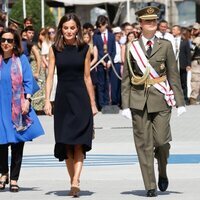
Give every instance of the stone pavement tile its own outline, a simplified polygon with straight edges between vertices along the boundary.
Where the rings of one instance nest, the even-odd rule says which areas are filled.
[[[88,154],[82,174],[81,181],[81,199],[100,200],[125,200],[134,199],[138,200],[146,199],[142,178],[133,141],[133,137],[131,125],[131,121],[126,119],[120,115],[103,115],[100,113],[95,117],[96,137],[93,143],[93,149]],[[7,189],[0,193],[0,199],[4,200],[46,200],[73,199],[65,195],[69,189],[69,180],[64,163],[59,163],[53,156],[54,141],[53,124],[53,117],[39,116],[46,133],[46,135],[39,138],[30,143],[25,143],[24,157],[19,184],[22,190],[16,194],[10,193]],[[176,117],[176,109],[173,109],[171,126],[172,130],[173,140],[171,143],[171,153],[170,162],[168,166],[168,174],[170,182],[168,191],[164,192],[158,192],[159,196],[151,199],[195,200],[199,200],[200,176],[200,160],[198,156],[200,155],[200,128],[199,124],[200,114],[200,106],[187,106],[187,113],[180,117]],[[181,164],[175,164],[178,159]],[[155,169],[157,167],[155,162]]]
[[[110,200],[114,199],[118,200],[141,199],[146,199],[145,194],[146,194],[141,177],[138,164],[132,166],[96,167],[84,167],[81,180],[81,199],[100,200]],[[21,191],[15,194],[11,193],[6,188],[6,191],[0,193],[1,199],[27,200],[44,199],[52,200],[63,199],[70,199],[72,198],[67,196],[69,189],[69,183],[65,167],[60,167],[58,168],[23,168],[22,171],[19,183],[21,187]],[[168,190],[165,192],[158,191],[158,198],[154,198],[168,200],[175,199],[199,200],[199,191],[200,181],[199,166],[195,165],[169,165],[168,171],[170,184]]]

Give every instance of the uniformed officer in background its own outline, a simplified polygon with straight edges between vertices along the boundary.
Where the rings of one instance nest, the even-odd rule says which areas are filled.
[[[192,55],[191,72],[192,72],[191,79],[191,90],[190,101],[190,105],[195,105],[199,104],[198,99],[198,98],[200,95],[200,24],[196,22],[193,26],[191,33],[192,37]]]
[[[157,21],[159,10],[157,7],[148,6],[136,12],[139,20],[142,31],[141,37],[137,40],[135,40],[127,45],[126,56],[126,60],[123,73],[122,84],[122,106],[123,108],[122,115],[132,118],[134,137],[135,144],[141,169],[147,197],[152,197],[157,196],[157,187],[154,169],[154,157],[157,159],[159,175],[158,184],[160,191],[166,191],[169,183],[166,170],[170,146],[169,142],[172,140],[170,126],[170,122],[172,106],[176,106],[178,116],[185,112],[186,112],[183,94],[181,87],[179,73],[176,64],[175,56],[170,41],[157,38],[155,34],[157,27]],[[131,115],[129,116],[129,111],[131,111]]]

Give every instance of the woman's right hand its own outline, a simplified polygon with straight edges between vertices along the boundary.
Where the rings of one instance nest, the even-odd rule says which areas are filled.
[[[44,111],[46,115],[52,116],[52,106],[50,101],[49,100],[45,100],[45,102]]]
[[[96,105],[93,105],[92,107],[92,111],[94,117],[98,112],[98,110],[96,106]]]

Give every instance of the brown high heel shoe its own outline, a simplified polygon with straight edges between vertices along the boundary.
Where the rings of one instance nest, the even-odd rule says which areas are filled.
[[[80,182],[78,179],[77,181],[73,181],[73,183],[72,183],[70,192],[71,196],[75,197],[79,197],[80,189]]]
[[[4,175],[3,174],[0,178],[1,179],[2,179],[3,176],[7,177],[6,178],[5,180],[1,180],[0,181],[0,185],[2,185],[2,187],[0,187],[0,190],[4,190],[7,183],[8,185],[9,181],[8,174],[6,174]]]

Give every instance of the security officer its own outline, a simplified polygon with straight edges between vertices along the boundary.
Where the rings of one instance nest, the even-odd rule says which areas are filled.
[[[131,111],[133,127],[134,139],[144,183],[147,197],[152,197],[157,196],[157,188],[154,167],[154,157],[157,159],[159,175],[158,186],[161,191],[166,191],[169,183],[166,170],[169,153],[171,137],[170,122],[172,106],[176,105],[178,116],[185,112],[186,112],[183,94],[180,83],[180,79],[172,46],[168,40],[156,38],[155,34],[157,27],[157,21],[159,10],[157,7],[148,6],[136,12],[137,13],[142,31],[141,37],[137,40],[135,40],[127,45],[126,56],[126,60],[123,73],[122,84],[122,105],[123,109],[122,114],[128,116],[128,111]]]

